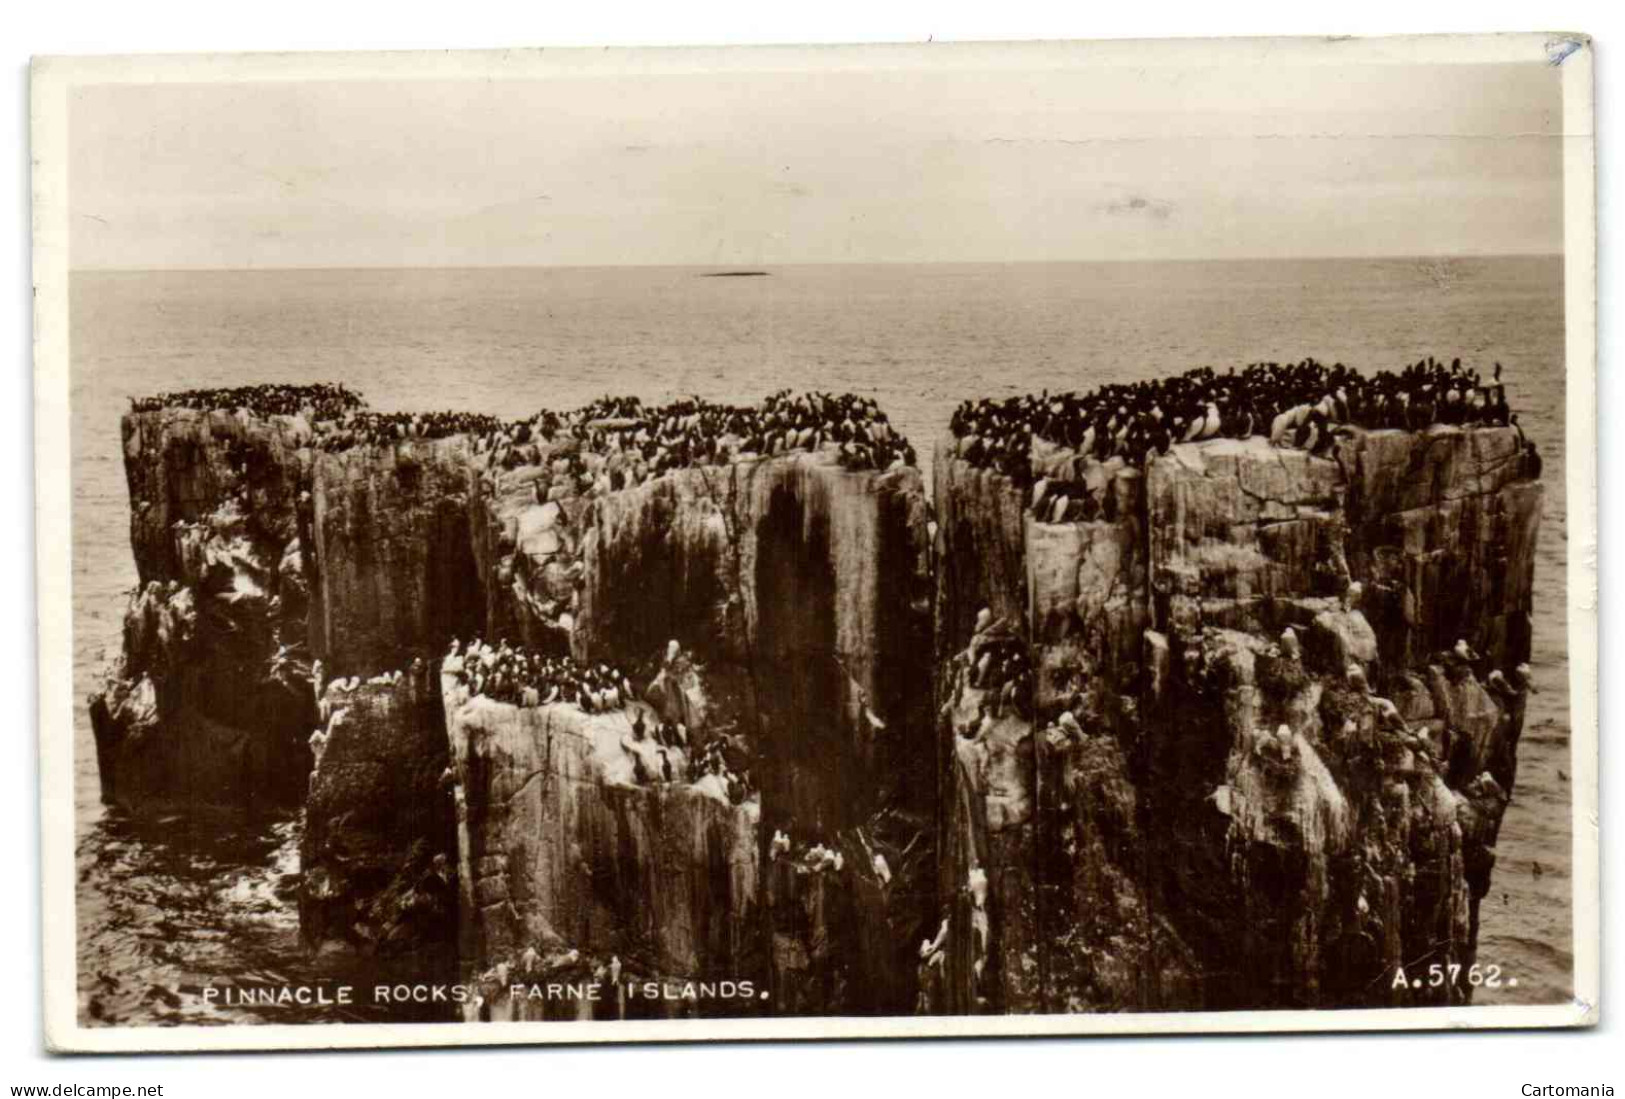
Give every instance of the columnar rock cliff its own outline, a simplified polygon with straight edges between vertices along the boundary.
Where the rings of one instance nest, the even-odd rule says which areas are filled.
[[[1250,439],[1177,445],[1139,470],[1036,447],[1035,476],[1088,483],[1105,505],[1093,520],[1052,523],[1032,514],[1027,491],[938,447],[932,506],[916,469],[848,471],[828,448],[670,470],[640,485],[610,488],[571,436],[499,449],[464,435],[322,450],[301,418],[167,410],[127,415],[124,432],[139,587],[127,611],[123,659],[91,704],[104,797],[137,808],[175,798],[305,804],[300,909],[307,945],[400,961],[481,987],[467,1018],[554,1019],[674,1014],[1011,1012],[1388,1005],[1440,1002],[1461,992],[1398,987],[1396,968],[1471,961],[1499,823],[1515,777],[1540,493],[1508,429],[1346,432],[1324,458]],[[639,697],[602,713],[537,697],[520,706],[470,694],[447,643],[477,636],[626,670]],[[687,767],[694,747],[713,741],[752,779],[748,795]],[[682,724],[691,747],[666,752],[631,732],[636,718]],[[595,979],[621,990],[597,1001],[523,992]],[[632,995],[638,981],[707,985],[705,997]],[[1030,667],[1013,686],[989,669]]]
[[[937,1010],[1046,1011],[1398,1005],[1461,1000],[1470,989],[1399,987],[1400,968],[1471,962],[1499,821],[1511,789],[1523,703],[1514,668],[1529,656],[1530,585],[1542,490],[1522,474],[1514,431],[1436,427],[1426,432],[1349,432],[1324,459],[1252,439],[1177,445],[1140,471],[1034,448],[1036,476],[1089,481],[1111,519],[1051,524],[1026,513],[1020,544],[1025,576],[945,567],[938,580],[947,659],[940,674],[941,738],[952,746],[942,870],[949,934],[922,967]],[[965,468],[945,444],[936,457],[955,521],[1004,531],[1026,495],[1004,477]],[[979,689],[981,655],[1007,635],[1027,646],[1035,676],[1030,702],[998,705]],[[1003,608],[1003,619],[977,634],[970,625],[979,606]]]
[[[475,537],[494,621],[508,623],[532,645],[566,647],[581,661],[607,660],[633,670],[658,716],[685,725],[693,739],[721,739],[745,761],[760,792],[747,828],[724,798],[691,794],[678,758],[676,784],[642,789],[616,773],[631,715],[586,719],[586,732],[559,734],[584,716],[563,705],[534,710],[447,704],[451,739],[477,788],[504,791],[494,798],[471,793],[470,814],[484,813],[464,849],[511,850],[526,830],[563,828],[574,852],[524,845],[528,877],[488,860],[470,866],[479,958],[512,960],[526,949],[575,949],[659,976],[750,976],[770,992],[771,1010],[907,1011],[916,997],[910,944],[934,905],[934,865],[925,857],[933,828],[935,748],[929,714],[931,623],[927,510],[917,470],[851,472],[826,451],[678,470],[640,486],[582,498],[556,448],[526,463],[481,474],[483,507]],[[787,854],[771,855],[766,840],[782,830],[801,848],[844,838],[865,854],[838,872],[812,872]],[[656,849],[696,869],[659,900],[650,893]],[[523,809],[497,810],[523,775],[555,775],[524,787]],[[517,891],[527,898],[518,918],[486,897]],[[873,855],[887,853],[894,880],[878,887]],[[674,639],[684,654],[680,673],[660,658]],[[847,966],[864,966],[865,980],[844,980]],[[559,879],[558,866],[598,868]],[[537,758],[544,742],[565,754]]]
[[[455,978],[457,834],[438,679],[421,659],[408,669],[351,686],[346,680],[327,684],[319,706],[325,723],[312,739],[316,766],[310,775],[301,845],[300,921],[304,941],[315,950],[339,947],[395,960],[401,972]]]
[[[312,635],[315,648],[333,668],[367,672],[396,667],[456,636],[466,637],[483,628],[486,610],[482,576],[476,565],[471,530],[474,493],[471,477],[474,466],[466,436],[433,440],[405,440],[386,446],[356,448],[318,455],[314,465],[313,547],[318,567],[313,593]]]
[[[734,806],[716,775],[695,783],[682,780],[689,760],[682,750],[661,751],[651,738],[635,742],[631,725],[639,712],[655,720],[642,702],[619,712],[588,715],[571,704],[519,707],[474,697],[449,677],[443,683],[449,738],[454,755],[465,958],[474,973],[504,973],[510,980],[490,980],[486,1018],[553,1018],[572,1005],[510,994],[511,985],[580,980],[615,958],[625,979],[734,979],[760,971],[757,898],[759,804],[755,798]],[[640,783],[634,776],[634,755],[656,776],[669,758],[676,777],[672,782]]]
[[[104,801],[142,807],[173,798],[221,798],[237,805],[301,797],[310,757],[304,743],[315,721],[315,703],[308,686],[307,621],[309,552],[301,536],[303,495],[309,480],[308,428],[294,417],[263,420],[240,414],[170,409],[125,416],[122,427],[131,512],[131,541],[140,582],[126,609],[123,655],[90,703]]]
[[[240,802],[266,790],[306,802],[301,918],[309,946],[451,966],[490,988],[485,1017],[555,1017],[573,1009],[505,997],[491,975],[587,974],[615,960],[628,979],[753,979],[762,1002],[624,1006],[615,1010],[910,1011],[916,1002],[912,946],[934,909],[934,732],[929,717],[931,619],[927,505],[917,470],[846,471],[828,450],[676,470],[637,488],[587,491],[569,466],[580,445],[569,437],[498,455],[466,436],[322,449],[299,418],[165,410],[126,416],[135,548],[143,578],[166,581],[133,597],[125,662],[93,705],[106,794],[136,808],[167,796]],[[587,715],[572,706],[513,707],[439,688],[440,657],[450,639],[497,638],[631,669],[647,699],[617,715]],[[635,783],[622,744],[635,708],[726,744],[760,793],[736,805],[716,778],[691,783],[681,754],[671,782]],[[846,842],[853,857],[839,869],[808,864],[803,851]],[[278,693],[272,703],[242,686],[260,679]],[[783,831],[794,848],[769,853],[766,838]],[[662,659],[672,639],[685,654],[676,665]],[[237,784],[215,781],[229,761]]]

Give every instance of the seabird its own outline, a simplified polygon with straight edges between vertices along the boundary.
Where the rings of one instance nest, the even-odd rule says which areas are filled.
[[[1350,611],[1358,609],[1363,595],[1363,584],[1357,580],[1348,585],[1342,598],[1342,604],[1345,610]]]
[[[1277,743],[1283,754],[1283,758],[1291,758],[1294,742],[1294,736],[1289,726],[1283,723],[1279,725],[1275,735]]]
[[[1409,734],[1409,727],[1393,702],[1385,698],[1372,696],[1372,704],[1376,709],[1380,717],[1387,726],[1397,730],[1404,734]]]
[[[1521,689],[1530,693],[1541,693],[1533,681],[1532,670],[1529,664],[1525,662],[1516,666],[1513,673],[1514,680]]]
[[[882,885],[888,885],[892,878],[892,874],[886,859],[882,853],[876,852],[873,857],[872,863],[875,874]]]
[[[986,871],[979,866],[972,866],[969,871],[967,877],[967,886],[972,898],[973,906],[978,909],[985,909],[987,896],[988,884]]]

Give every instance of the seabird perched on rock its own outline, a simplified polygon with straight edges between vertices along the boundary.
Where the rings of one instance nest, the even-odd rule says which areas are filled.
[[[986,630],[992,623],[992,615],[991,611],[988,607],[984,606],[979,611],[976,617],[973,633],[979,634]]]
[[[1351,611],[1359,609],[1363,594],[1363,584],[1358,581],[1353,581],[1346,588],[1341,600],[1343,608],[1347,611]]]
[[[1476,664],[1480,659],[1479,655],[1475,652],[1464,638],[1459,638],[1453,647],[1452,654],[1455,658],[1466,664]]]
[[[1280,644],[1283,655],[1289,660],[1296,661],[1301,660],[1301,646],[1295,630],[1290,625],[1284,628],[1280,636]]]
[[[988,888],[987,872],[979,866],[974,866],[969,869],[967,880],[967,886],[972,898],[973,906],[978,909],[985,908]]]
[[[1541,693],[1533,680],[1531,666],[1526,662],[1517,665],[1513,672],[1513,680],[1519,689],[1531,693]]]
[[[1293,753],[1294,741],[1294,735],[1290,727],[1284,723],[1279,725],[1275,735],[1276,742],[1282,753],[1282,759],[1290,759]]]
[[[872,861],[874,872],[882,885],[888,885],[892,878],[892,873],[883,853],[875,852]]]
[[[1047,520],[1052,525],[1059,524],[1065,520],[1068,507],[1070,503],[1070,498],[1065,492],[1059,492],[1054,497],[1050,509],[1050,513]]]
[[[665,663],[668,665],[673,664],[678,658],[681,652],[681,647],[679,643],[675,638],[668,641],[665,656]]]
[[[972,686],[979,688],[983,686],[994,655],[993,648],[984,648],[982,655],[974,666],[971,679]]]
[[[950,922],[949,918],[944,918],[934,939],[923,939],[919,951],[919,958],[925,959],[941,950],[948,936]]]
[[[1394,703],[1390,699],[1372,696],[1372,703],[1385,725],[1407,735],[1410,731],[1409,726]]]
[[[443,771],[439,778],[439,784],[442,789],[448,789],[456,785],[456,776],[453,767],[447,766]]]

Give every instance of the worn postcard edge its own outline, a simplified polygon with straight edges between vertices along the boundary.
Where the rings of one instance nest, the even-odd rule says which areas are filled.
[[[1588,1026],[1600,1019],[1600,873],[1598,832],[1596,322],[1595,171],[1592,43],[1583,33],[1553,33],[1367,38],[1185,39],[889,45],[526,49],[501,51],[171,55],[35,58],[30,75],[34,316],[42,927],[45,1044],[54,1052],[110,1052],[932,1037],[1374,1031]],[[1569,655],[1571,690],[1574,998],[1565,1005],[1436,1008],[1010,1016],[835,1017],[536,1023],[81,1027],[77,1017],[71,559],[70,375],[68,337],[68,95],[75,86],[95,84],[337,80],[520,80],[664,73],[905,70],[948,66],[1012,70],[1078,66],[1152,68],[1223,64],[1317,65],[1322,64],[1422,65],[1506,63],[1532,60],[1561,68],[1563,100]]]

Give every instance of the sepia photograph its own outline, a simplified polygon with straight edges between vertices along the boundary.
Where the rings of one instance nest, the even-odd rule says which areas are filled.
[[[37,58],[33,74],[40,685],[46,1037],[55,1050],[159,1050],[733,1039],[1585,1026],[1598,1018],[1595,556],[1596,402],[1591,42],[1581,34],[1499,36]]]

